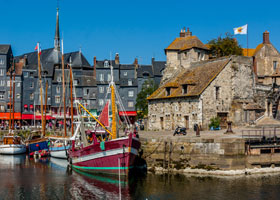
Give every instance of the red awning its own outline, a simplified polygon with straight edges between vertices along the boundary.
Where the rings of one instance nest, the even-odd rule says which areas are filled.
[[[30,105],[30,109],[33,109],[34,108],[32,104]]]
[[[34,120],[34,115],[32,114],[22,114],[22,119],[29,120]],[[49,115],[47,115],[46,117],[46,121],[47,120],[55,119],[55,118]],[[41,115],[36,115],[35,118],[37,120],[41,120]]]
[[[119,116],[137,116],[137,112],[135,111],[119,111]]]
[[[25,103],[24,108],[28,108],[28,105],[26,104]]]
[[[0,119],[2,119],[9,120],[10,118],[10,113],[0,113]],[[21,113],[13,113],[15,114],[11,113],[11,119],[13,119],[13,115],[15,119],[20,120],[22,116],[21,117]]]

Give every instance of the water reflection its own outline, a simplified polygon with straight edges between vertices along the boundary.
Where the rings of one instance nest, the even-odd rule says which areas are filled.
[[[95,175],[91,175],[86,173],[73,171],[72,173],[67,170],[67,161],[59,159],[41,159],[37,160],[29,159],[23,155],[15,156],[6,156],[0,155],[0,199],[111,199],[119,199],[119,184],[118,177],[110,177]],[[277,199],[280,195],[279,187],[280,183],[280,174],[266,175],[230,177],[208,177],[176,175],[162,175],[148,174],[144,176],[136,176],[128,181],[121,181],[121,191],[122,199],[138,199],[142,200],[165,199],[226,199],[230,200],[235,199]]]

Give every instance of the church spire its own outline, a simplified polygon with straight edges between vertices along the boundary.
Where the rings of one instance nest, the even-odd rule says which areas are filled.
[[[56,24],[55,36],[54,41],[54,46],[55,50],[61,51],[60,50],[60,41],[59,26],[59,9],[57,8]]]

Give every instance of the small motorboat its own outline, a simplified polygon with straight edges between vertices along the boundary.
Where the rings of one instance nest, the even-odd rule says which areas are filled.
[[[21,137],[12,135],[7,135],[9,136],[4,136],[3,139],[2,143],[0,145],[0,154],[14,155],[15,154],[22,154],[26,152],[26,147],[22,141]]]

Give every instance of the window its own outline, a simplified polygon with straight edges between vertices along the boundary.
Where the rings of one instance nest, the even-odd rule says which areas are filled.
[[[107,81],[111,81],[111,74],[107,74]]]
[[[220,87],[219,86],[215,86],[215,95],[217,101],[220,97]]]
[[[0,86],[5,86],[5,81],[3,80],[0,81]]]
[[[104,102],[104,100],[103,99],[99,99],[99,106],[103,106]]]
[[[17,99],[20,99],[21,95],[18,93],[16,96]]]
[[[47,102],[50,102],[51,100],[51,98],[49,96],[47,99]]]
[[[8,93],[8,98],[9,98],[13,97],[10,95],[12,94],[9,90]]]
[[[58,103],[56,104],[60,103],[60,96],[55,96],[55,103]]]
[[[129,101],[128,103],[128,107],[130,107],[130,108],[134,106],[134,102],[133,101]]]
[[[5,111],[5,106],[1,105],[0,108],[1,111]]]
[[[132,86],[132,80],[128,80],[128,86]]]
[[[34,88],[34,82],[30,82],[30,88]]]
[[[0,59],[0,65],[4,65],[4,59]]]
[[[75,85],[73,86],[77,86],[78,84],[78,80],[75,79],[73,84]]]
[[[8,79],[7,83],[7,87],[10,87],[10,81]]]
[[[100,81],[104,81],[104,74],[100,74],[99,77]]]
[[[198,53],[198,59],[200,59],[200,57],[201,53],[199,51]]]
[[[134,91],[128,91],[128,97],[133,97],[134,95]]]
[[[0,69],[0,76],[3,76],[5,71],[3,70],[5,69]]]
[[[125,71],[123,75],[126,76],[127,76],[128,73],[126,72]]]
[[[21,85],[21,83],[19,82],[17,82],[17,87],[20,87]]]
[[[27,78],[29,74],[27,73],[29,72],[23,72],[24,77]]]
[[[89,89],[84,89],[84,95],[88,95],[89,93]]]
[[[170,96],[171,92],[171,88],[166,88],[166,95],[169,96]]]
[[[111,88],[110,87],[106,87],[107,94],[108,93],[110,93],[111,92]]]
[[[4,99],[5,97],[5,92],[4,91],[0,91],[0,99]]]
[[[60,91],[60,87],[58,85],[56,88],[56,91],[59,95]]]
[[[30,77],[33,77],[34,75],[34,73],[32,72],[30,72]]]
[[[99,93],[104,93],[104,87],[99,87]]]
[[[34,93],[31,93],[30,96],[30,100],[34,100]]]
[[[273,66],[274,72],[277,68],[277,63],[278,65],[277,61],[273,61]]]
[[[182,92],[183,94],[187,94],[188,90],[188,84],[187,86],[186,84],[182,86]]]
[[[57,82],[61,82],[61,76],[58,76],[57,78]]]
[[[104,67],[108,68],[109,66],[109,62],[107,61],[104,62]]]

